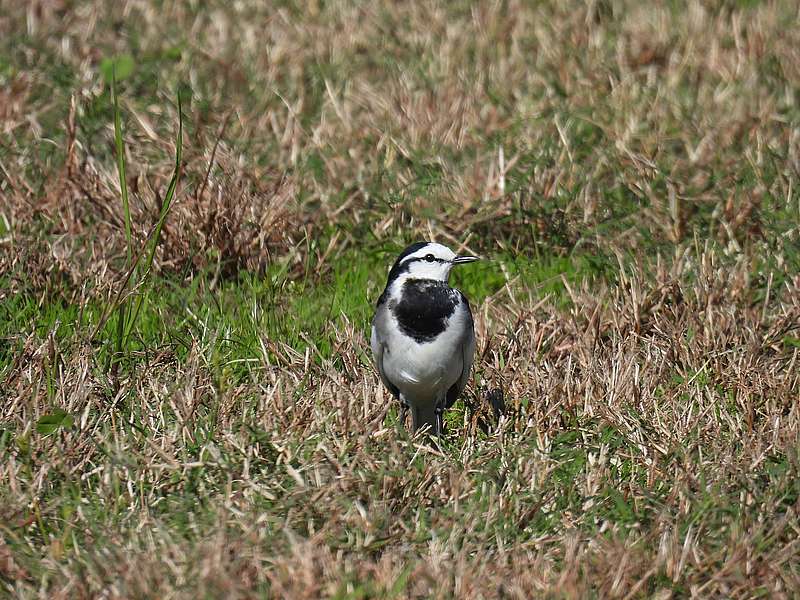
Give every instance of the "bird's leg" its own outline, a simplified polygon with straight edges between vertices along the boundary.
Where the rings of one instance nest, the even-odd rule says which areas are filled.
[[[408,413],[409,407],[405,402],[401,401],[400,406],[400,412],[399,416],[400,422],[403,428],[407,428],[406,422]]]
[[[444,410],[441,404],[438,404],[435,409],[435,427],[436,431],[435,432],[437,436],[441,436],[443,432],[443,414]]]

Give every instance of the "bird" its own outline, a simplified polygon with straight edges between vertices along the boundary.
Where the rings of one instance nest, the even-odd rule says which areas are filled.
[[[443,432],[443,411],[452,406],[467,384],[473,362],[475,349],[474,323],[468,300],[462,292],[449,286],[448,281],[452,267],[480,260],[475,256],[459,256],[443,244],[422,241],[409,245],[400,253],[389,272],[385,289],[378,299],[372,323],[370,343],[373,358],[383,384],[401,404],[401,422],[405,422],[406,412],[411,411],[413,433],[425,427],[438,436]]]

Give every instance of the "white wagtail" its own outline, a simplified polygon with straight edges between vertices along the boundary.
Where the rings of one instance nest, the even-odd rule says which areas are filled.
[[[431,242],[420,242],[408,246],[399,256],[390,270],[386,286],[378,301],[372,324],[371,349],[383,383],[401,403],[401,418],[403,422],[407,409],[411,410],[413,431],[427,425],[439,436],[442,432],[442,416],[445,409],[453,405],[467,383],[474,356],[475,344],[473,320],[467,299],[460,291],[447,285],[452,266],[479,260],[473,256],[459,256],[443,245]]]

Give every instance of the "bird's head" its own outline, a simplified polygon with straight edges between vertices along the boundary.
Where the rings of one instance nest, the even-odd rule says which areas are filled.
[[[407,247],[399,256],[395,262],[389,274],[387,286],[397,281],[401,282],[407,279],[426,279],[447,282],[452,266],[476,261],[479,258],[472,256],[458,256],[452,250],[441,244],[433,242],[418,242]]]

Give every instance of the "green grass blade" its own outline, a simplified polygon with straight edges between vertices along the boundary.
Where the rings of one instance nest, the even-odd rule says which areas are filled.
[[[176,143],[175,167],[167,191],[163,200],[159,218],[154,233],[150,242],[150,249],[145,266],[146,273],[150,270],[154,259],[154,255],[158,244],[163,226],[172,204],[181,172],[183,123],[182,114],[182,105],[180,94],[177,95],[178,105],[179,128]]]
[[[179,127],[176,142],[175,165],[172,177],[163,200],[158,221],[148,241],[149,249],[140,283],[144,283],[149,276],[154,259],[155,252],[159,242],[162,228],[171,207],[176,191],[181,172],[183,124],[182,113],[182,106],[180,94],[177,95],[178,107]],[[135,308],[125,333],[126,340],[139,316],[145,297],[144,293],[138,295]]]
[[[124,222],[127,252],[127,265],[130,267],[132,259],[132,232],[128,193],[126,175],[126,165],[123,139],[122,134],[121,115],[118,96],[116,88],[116,67],[112,71],[112,84],[111,88],[114,110],[114,131],[118,176],[120,185],[124,216]]]
[[[114,65],[112,72],[111,92],[112,92],[114,115],[114,133],[118,175],[123,208],[126,243],[126,264],[129,270],[132,266],[133,248],[132,231],[126,173],[125,148],[122,133],[121,113],[116,85],[116,69]],[[115,362],[125,347],[125,331],[130,328],[129,320],[130,314],[127,300],[123,299],[114,309],[117,314],[117,326],[115,332],[115,358],[107,365],[108,369]],[[123,284],[127,287],[128,283]]]

